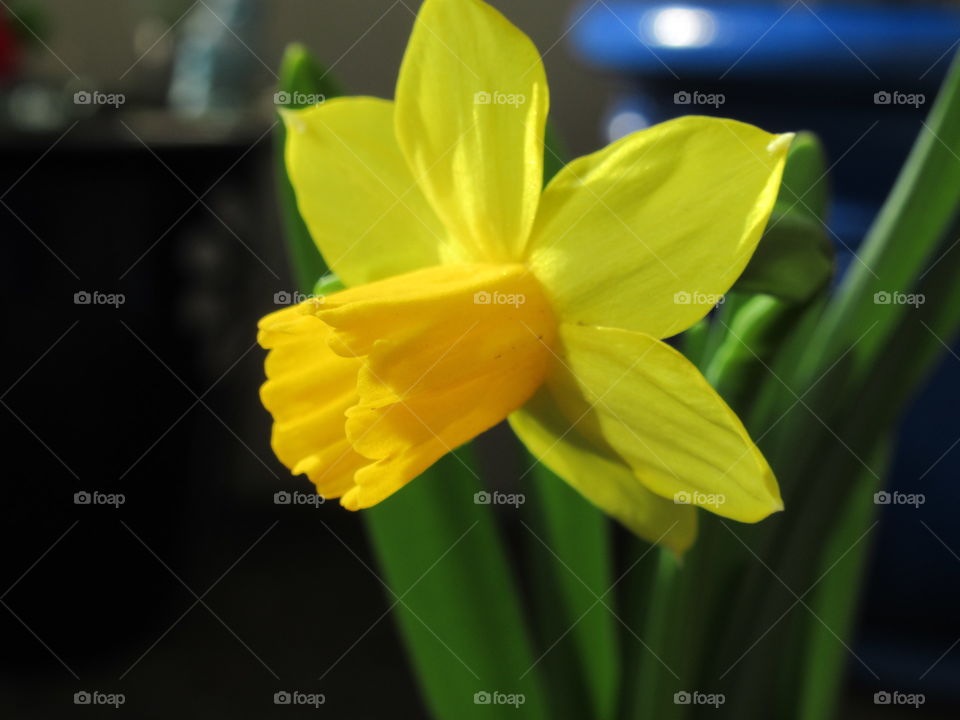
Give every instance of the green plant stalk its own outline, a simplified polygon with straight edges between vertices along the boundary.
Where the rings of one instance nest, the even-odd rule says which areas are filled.
[[[674,607],[681,594],[680,587],[683,580],[680,562],[673,553],[665,549],[657,549],[657,566],[642,635],[644,646],[640,659],[635,695],[633,719],[655,718],[662,720],[677,720],[684,708],[665,701],[671,687],[669,672],[677,672],[664,666],[664,662],[675,664],[680,648],[670,642],[672,633],[678,627],[670,622]]]
[[[571,621],[565,604],[557,602],[562,592],[559,586],[559,577],[553,566],[543,562],[543,554],[526,541],[523,550],[533,556],[526,555],[523,569],[525,579],[529,582],[531,612],[528,614],[536,652],[540,654],[537,668],[546,686],[552,689],[547,696],[548,713],[551,720],[578,720],[592,714],[590,691],[586,685],[583,664],[578,654],[579,646],[575,640],[568,640]],[[553,691],[557,688],[564,688],[562,693]]]
[[[660,564],[659,549],[631,535],[627,543],[627,550],[624,554],[625,567],[618,578],[617,597],[620,616],[629,627],[621,630],[621,661],[622,673],[617,716],[619,720],[631,720],[639,716],[639,703],[642,699],[638,689],[642,676],[641,667],[646,663],[648,650],[633,635],[643,638],[647,628],[647,615],[657,588],[656,583]]]
[[[472,469],[468,450],[451,453],[386,502],[364,511],[370,534],[396,610],[401,631],[412,658],[416,676],[434,718],[489,718],[491,708],[473,701],[475,692],[495,692],[524,695],[525,703],[510,709],[512,718],[546,718],[545,695],[515,586],[489,505],[474,503],[474,494],[483,488]]]

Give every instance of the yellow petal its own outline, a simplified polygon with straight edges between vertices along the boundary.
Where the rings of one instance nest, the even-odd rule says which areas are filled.
[[[313,315],[310,302],[276,311],[261,320],[258,340],[263,347],[270,350],[265,365],[268,379],[261,389],[261,400],[273,417],[272,446],[278,458],[295,474],[306,473],[320,494],[328,498],[340,497],[354,486],[353,476],[357,469],[369,463],[368,459],[356,453],[347,440],[344,425],[345,410],[357,402],[356,381],[360,365],[357,359],[338,357],[326,344],[333,331]]]
[[[331,269],[350,287],[437,263],[447,238],[446,231],[422,194],[401,153],[394,134],[394,104],[374,97],[335,98],[312,108],[282,113],[287,129],[285,154],[287,166],[300,211],[314,240]]]
[[[670,346],[648,335],[625,330],[561,324],[557,369],[548,382],[567,420],[580,418],[577,426],[589,437],[601,437],[632,469],[638,479],[657,495],[675,502],[698,505],[717,514],[743,522],[756,522],[783,508],[777,483],[764,457],[748,435],[740,421],[692,364]]]
[[[641,538],[668,547],[679,555],[689,548],[696,536],[697,521],[695,508],[691,505],[676,504],[653,493],[640,482],[631,470],[601,438],[589,439],[579,429],[575,419],[565,419],[549,388],[543,388],[523,408],[510,416],[510,423],[517,435],[534,456],[598,507],[622,523]]]
[[[552,299],[558,314],[564,321],[637,330],[662,339],[679,333],[705,315],[741,273],[756,247],[776,199],[787,151],[792,135],[771,135],[755,127],[730,120],[691,116],[675,119],[628,136],[597,152],[571,162],[553,179],[544,192],[529,248],[529,263]]]
[[[459,265],[425,269],[334,295],[316,309],[317,317],[336,331],[330,345],[342,356],[361,359],[357,403],[347,411],[346,434],[356,451],[371,461],[355,474],[356,487],[343,497],[342,504],[351,509],[368,507],[389,496],[444,455],[502,420],[525,403],[542,383],[551,358],[549,346],[555,337],[555,321],[534,278],[524,266],[475,266]]]
[[[543,137],[548,105],[548,93],[542,61],[531,41],[491,6],[478,0],[425,0],[420,10],[400,71],[396,95],[396,129],[400,145],[432,206],[462,247],[462,260],[477,262],[514,262],[519,258],[533,222],[542,186]]]

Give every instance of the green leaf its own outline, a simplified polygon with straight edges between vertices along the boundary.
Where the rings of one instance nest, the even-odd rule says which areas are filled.
[[[278,123],[276,134],[276,152],[278,195],[284,229],[297,286],[303,292],[310,292],[316,279],[326,272],[327,266],[312,239],[298,209],[295,193],[286,170],[284,152],[286,132],[282,123]],[[279,107],[287,108],[302,107],[310,99],[329,99],[342,94],[339,84],[312,58],[304,46],[292,43],[286,49],[280,69],[277,97]]]
[[[850,353],[854,370],[848,380],[849,393],[855,392],[855,387],[886,347],[908,306],[899,304],[880,304],[874,301],[878,293],[910,292],[956,216],[960,201],[960,61],[959,54],[954,60],[928,117],[919,127],[918,137],[896,182],[843,281],[818,334],[802,361],[804,377],[810,381],[856,343]]]
[[[473,702],[476,692],[522,694],[525,702],[517,707],[499,705],[499,712],[518,718],[547,718],[538,668],[522,616],[517,594],[489,504],[475,504],[474,497],[483,487],[467,463],[472,463],[468,452],[451,453],[387,501],[364,512],[377,557],[391,591],[388,601],[397,601],[397,619],[428,706],[434,718],[488,718],[498,716],[493,708]]]

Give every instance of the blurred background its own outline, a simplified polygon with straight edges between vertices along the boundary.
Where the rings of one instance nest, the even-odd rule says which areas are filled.
[[[276,691],[323,693],[328,718],[424,717],[358,517],[334,506],[285,505],[274,493],[311,491],[305,478],[291,478],[269,451],[269,418],[257,400],[264,353],[254,345],[256,319],[289,301],[293,285],[281,233],[275,178],[275,77],[286,44],[300,40],[352,93],[389,97],[418,4],[415,0],[84,0],[3,0],[0,4],[0,215],[4,327],[0,420],[8,464],[0,518],[0,717],[24,718],[103,714],[74,693],[124,694],[120,713],[142,718],[311,716],[317,709],[274,705]],[[639,2],[530,0],[492,2],[537,43],[548,71],[553,120],[572,158],[661,119],[692,112],[733,117],[776,131],[811,129],[822,135],[830,156],[833,203],[830,228],[842,266],[857,261],[856,246],[906,155],[960,39],[960,7],[949,3],[741,3],[668,5]],[[924,495],[922,506],[890,505],[871,540],[873,560],[850,662],[843,717],[956,717],[960,704],[960,527],[957,523],[960,359],[954,347],[903,423],[890,490]],[[874,706],[872,693],[883,688],[926,694],[920,710]],[[509,485],[510,457],[490,481]]]

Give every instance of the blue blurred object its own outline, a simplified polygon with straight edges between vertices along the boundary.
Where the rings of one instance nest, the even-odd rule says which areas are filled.
[[[955,49],[960,45],[960,10],[917,5],[716,4],[682,5],[636,2],[583,3],[570,20],[570,33],[576,52],[590,66],[615,75],[620,86],[602,126],[606,142],[670,117],[692,113],[732,117],[775,131],[811,129],[821,137],[829,155],[832,196],[829,230],[837,248],[840,273],[857,258],[854,252],[891,187],[927,113]],[[914,402],[902,423],[889,488],[905,493],[925,493],[927,501],[922,507],[892,506],[883,507],[856,653],[881,677],[884,686],[925,692],[929,698],[960,699],[960,617],[960,526],[954,518],[960,495],[960,418],[954,405],[960,386],[960,343],[954,356],[947,355],[930,384]],[[856,661],[851,666],[863,682],[874,682]]]
[[[630,2],[591,3],[574,16],[572,33],[576,47],[592,66],[617,71],[695,75],[733,74],[743,62],[742,75],[782,79],[784,75],[808,78],[813,74],[836,80],[847,78],[859,81],[864,70],[878,80],[914,79],[929,66],[957,42],[958,11],[941,7],[875,5],[759,4],[665,4]]]

